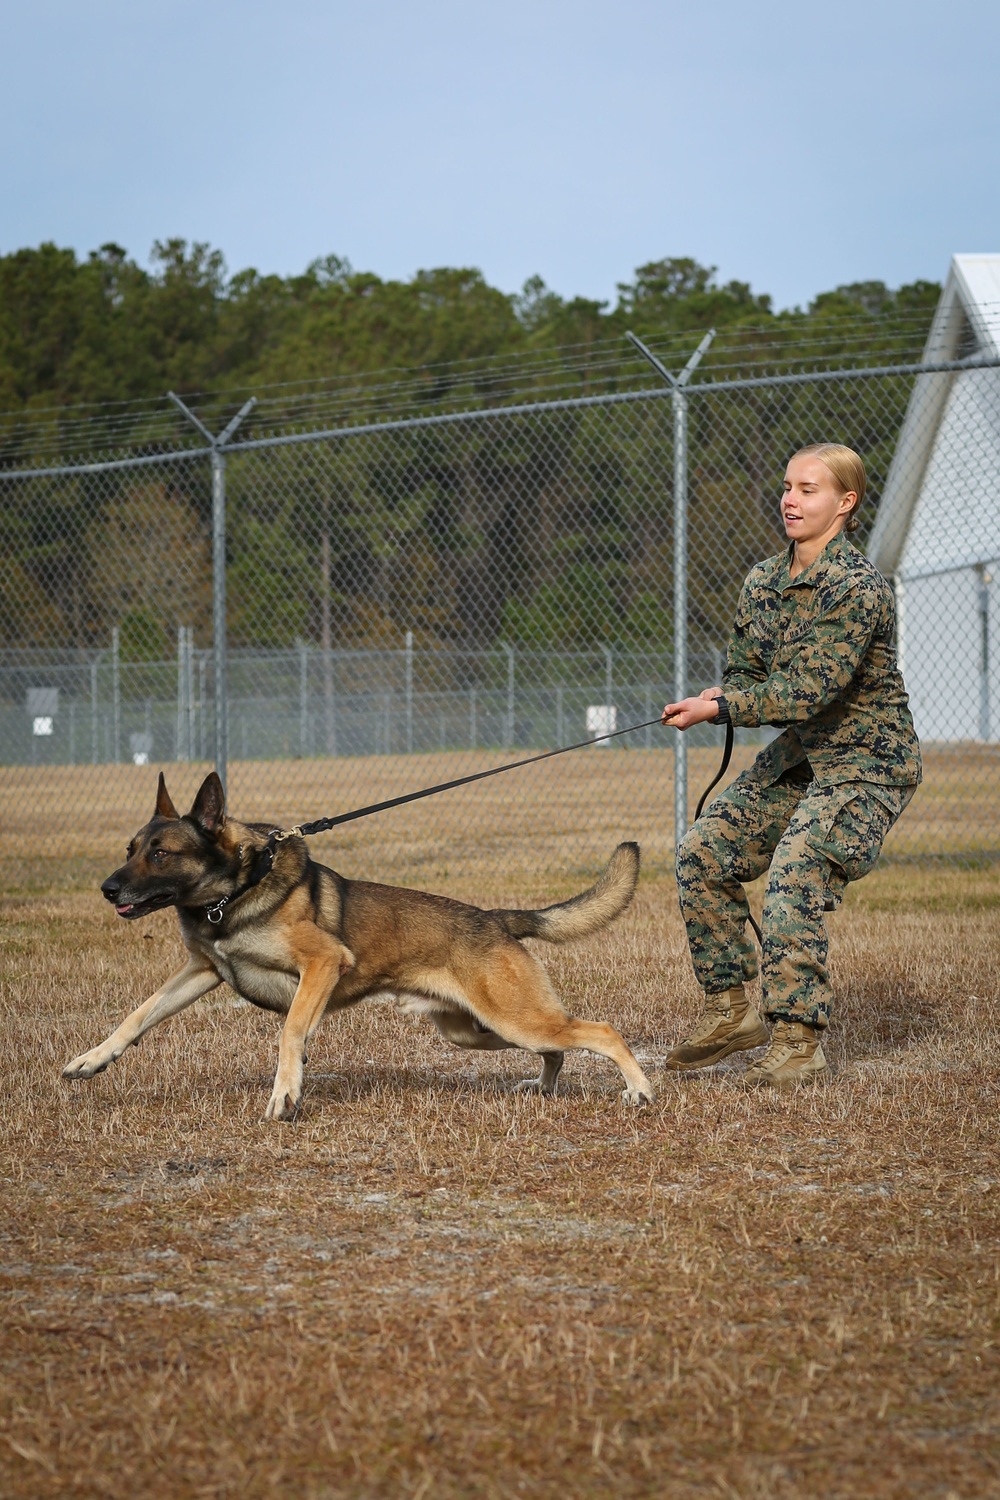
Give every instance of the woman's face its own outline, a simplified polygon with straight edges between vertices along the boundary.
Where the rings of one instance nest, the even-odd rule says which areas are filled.
[[[826,542],[838,533],[857,500],[856,491],[842,492],[830,470],[820,458],[812,455],[798,455],[789,462],[785,475],[781,511],[787,538],[796,542]]]

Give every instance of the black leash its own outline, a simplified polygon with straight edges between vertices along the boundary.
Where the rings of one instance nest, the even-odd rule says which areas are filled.
[[[585,741],[544,752],[523,759],[409,793],[330,818],[320,819],[294,828],[278,838],[296,835],[307,836],[326,831],[334,827],[430,796],[557,756],[591,746],[609,739],[661,724],[663,719],[657,719],[599,735]]]
[[[697,805],[694,822],[699,819],[710,794],[722,779],[729,767],[731,761],[734,744],[734,728],[731,722],[727,719],[725,727],[725,746],[719,770],[713,780],[705,789]]]
[[[318,819],[286,830],[272,829],[265,845],[256,856],[245,884],[230,896],[222,899],[206,910],[207,919],[214,925],[221,922],[224,908],[260,883],[272,869],[278,845],[291,837],[308,837],[368,816],[557,756],[662,723],[662,717],[595,736],[585,741],[544,752],[513,762],[471,774],[332,817]]]
[[[720,767],[715,777],[702,794],[696,808],[695,821],[699,819],[710,794],[722,779],[730,765],[734,743],[734,728],[731,722],[727,720],[726,725],[725,747]],[[761,929],[753,915],[748,911],[747,918],[757,938],[759,945],[763,944],[763,937]]]
[[[365,817],[554,757],[662,723],[662,716],[653,720],[597,735],[585,741],[548,751],[359,808],[336,816],[318,819],[286,830],[272,828],[265,845],[256,856],[245,884],[237,891],[206,909],[207,918],[214,925],[220,923],[226,906],[261,882],[272,869],[278,845],[291,837],[308,837]],[[733,726],[727,722],[725,747],[720,768],[712,782],[705,790],[697,806],[695,820],[700,816],[708,796],[723,777],[730,764],[734,740]],[[760,934],[754,919],[749,917],[754,929]]]

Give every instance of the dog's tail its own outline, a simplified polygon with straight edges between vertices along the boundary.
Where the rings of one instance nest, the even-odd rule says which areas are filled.
[[[640,851],[637,842],[624,842],[617,847],[602,875],[590,889],[565,901],[540,910],[498,910],[491,914],[500,920],[510,935],[518,938],[533,937],[556,943],[568,942],[591,934],[605,927],[627,908],[635,891],[640,867]]]

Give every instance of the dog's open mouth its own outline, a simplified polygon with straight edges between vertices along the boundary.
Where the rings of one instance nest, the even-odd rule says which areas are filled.
[[[165,893],[144,900],[130,903],[126,902],[116,902],[115,907],[116,914],[121,917],[130,920],[138,919],[154,911],[175,903],[175,895],[171,893]]]

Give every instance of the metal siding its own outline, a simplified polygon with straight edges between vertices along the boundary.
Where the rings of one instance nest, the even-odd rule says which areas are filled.
[[[905,680],[916,730],[922,741],[978,740],[980,731],[981,674],[979,653],[969,651],[970,639],[977,639],[981,626],[978,573],[970,568],[910,581],[906,586],[906,605],[902,653],[905,658]]]
[[[976,370],[957,376],[947,401],[934,446],[912,516],[898,571],[905,578],[912,573],[990,559],[1000,550],[1000,370]]]

